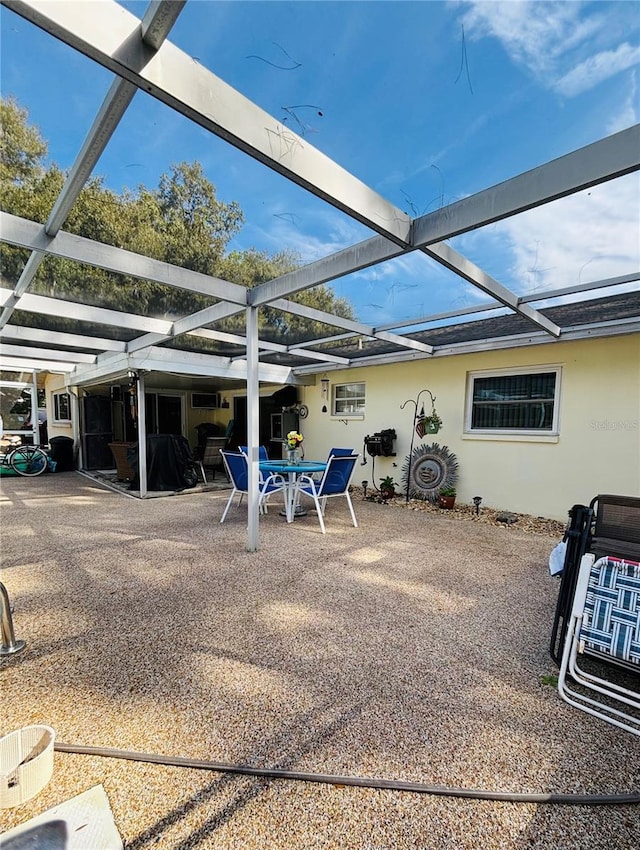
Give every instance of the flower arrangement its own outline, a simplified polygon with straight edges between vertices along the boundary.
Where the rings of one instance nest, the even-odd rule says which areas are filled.
[[[304,438],[303,435],[296,431],[289,431],[286,436],[286,440],[287,448],[291,450],[297,449],[302,443]]]

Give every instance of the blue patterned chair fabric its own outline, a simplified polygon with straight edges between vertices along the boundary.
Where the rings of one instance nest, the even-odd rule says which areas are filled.
[[[579,570],[571,616],[564,645],[558,680],[558,693],[568,704],[640,737],[640,694],[637,677],[631,677],[631,682],[619,679],[620,666],[635,673],[640,665],[640,563],[610,556],[603,557],[596,561],[594,555],[590,553],[583,556]],[[585,653],[603,662],[597,672],[580,666],[578,656]]]
[[[618,660],[640,666],[640,564],[606,556],[594,564],[591,569],[581,629],[579,639],[588,650],[608,655]]]

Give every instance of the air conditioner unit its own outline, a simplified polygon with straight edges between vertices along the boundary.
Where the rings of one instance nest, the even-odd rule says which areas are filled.
[[[191,405],[192,409],[217,409],[219,406],[219,393],[195,393],[195,392],[191,394]]]

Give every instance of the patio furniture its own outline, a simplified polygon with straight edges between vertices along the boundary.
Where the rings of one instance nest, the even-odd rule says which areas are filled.
[[[205,469],[210,469],[212,474],[212,479],[215,479],[216,470],[220,469],[224,469],[224,465],[221,454],[221,450],[225,448],[226,442],[226,437],[219,437],[211,436],[206,439],[201,459],[198,462],[204,483],[207,483]]]
[[[248,494],[248,462],[247,457],[243,452],[220,451],[229,479],[232,483],[233,487],[219,523],[224,522],[232,502],[236,494],[240,495],[237,506],[239,507],[245,494]],[[286,506],[286,481],[282,476],[276,473],[271,473],[266,476],[261,475],[259,483],[259,493],[258,502],[260,513],[267,513],[267,499],[276,492],[283,492]]]
[[[551,657],[559,666],[572,608],[578,573],[582,557],[589,551],[597,557],[608,555],[640,561],[640,498],[627,496],[605,494],[594,497],[588,506],[577,504],[569,512],[570,520],[564,536],[567,547],[552,630],[550,648]]]
[[[585,554],[581,562],[569,626],[563,652],[558,684],[559,695],[569,704],[635,735],[640,735],[640,692],[615,682],[616,663],[640,672],[640,563],[611,557],[603,557],[596,561],[594,554]],[[615,663],[604,664],[598,675],[579,666],[578,656],[585,653],[598,660]],[[578,691],[567,684],[568,676],[582,689]],[[630,707],[636,713],[630,713],[626,707]]]
[[[297,517],[305,516],[306,512],[299,503],[297,482],[301,475],[311,476],[325,471],[327,464],[319,461],[289,460],[260,460],[260,470],[264,473],[278,473],[283,476],[285,483],[285,510],[281,513],[286,516],[287,522],[291,522]]]
[[[131,481],[134,477],[134,470],[129,461],[128,456],[128,450],[136,446],[136,442],[119,441],[115,441],[108,444],[116,464],[117,477],[119,481]]]
[[[340,456],[332,455],[329,459],[327,466],[320,481],[316,481],[311,475],[303,474],[298,477],[298,494],[309,497],[314,501],[322,533],[326,533],[324,517],[327,499],[341,496],[346,497],[354,527],[358,526],[348,489],[353,475],[358,454]]]

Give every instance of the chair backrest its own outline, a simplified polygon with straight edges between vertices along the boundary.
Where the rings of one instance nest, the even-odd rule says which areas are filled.
[[[358,454],[344,456],[331,456],[322,478],[318,492],[319,496],[324,496],[335,495],[346,492],[353,474]]]
[[[246,455],[238,453],[221,450],[220,452],[230,477],[236,489],[243,492],[248,492],[248,471]]]
[[[269,460],[266,447],[260,444],[259,449],[259,461],[264,461]],[[248,446],[238,446],[239,450],[243,453],[248,456]]]
[[[589,651],[603,654],[619,661],[640,666],[640,563],[609,557],[605,557],[595,562],[590,570],[582,624],[579,636]]]
[[[597,557],[609,555],[636,560],[640,560],[640,498],[636,497],[613,495],[599,495],[591,501],[591,507],[595,509],[595,526],[589,551],[593,552]]]
[[[219,463],[221,451],[224,447],[227,439],[223,437],[207,437],[202,459],[203,466],[213,466]]]
[[[335,447],[330,449],[328,457],[329,460],[333,456],[349,456],[355,454],[354,449],[346,448],[339,448]]]

